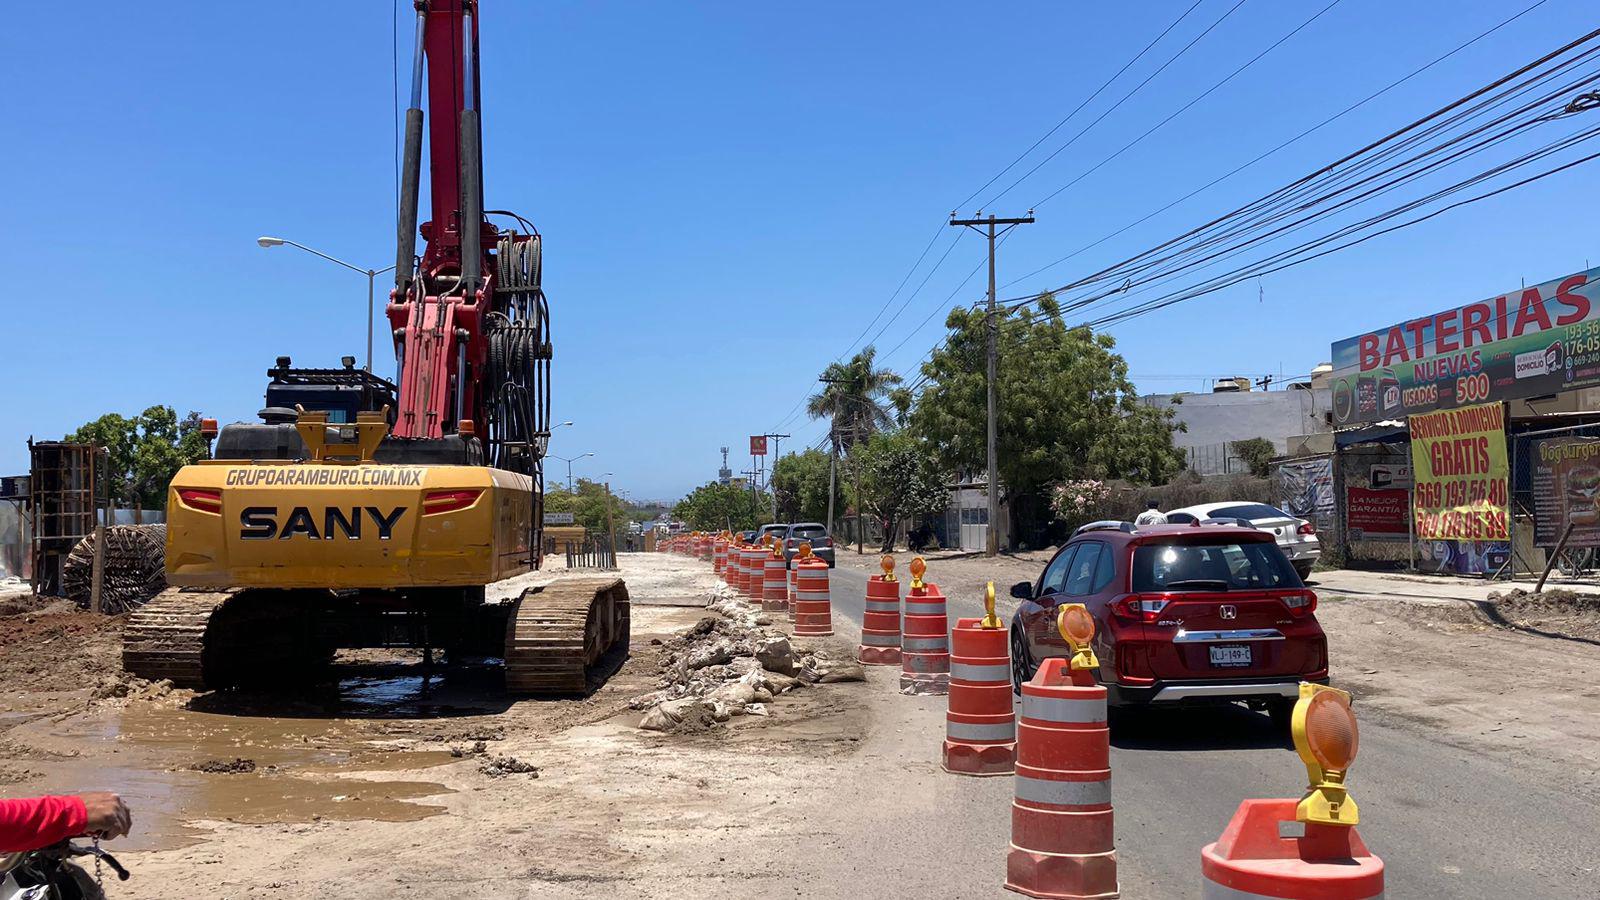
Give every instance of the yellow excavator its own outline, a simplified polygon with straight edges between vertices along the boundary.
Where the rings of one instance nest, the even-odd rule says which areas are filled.
[[[507,602],[486,602],[485,585],[539,568],[542,560],[543,462],[549,439],[550,312],[541,285],[541,236],[524,218],[483,209],[476,0],[418,0],[411,103],[407,113],[395,287],[385,311],[393,332],[398,374],[393,383],[346,363],[343,369],[295,368],[285,356],[270,370],[262,421],[222,427],[211,458],[180,470],[169,488],[166,569],[170,587],[132,615],[124,631],[123,664],[134,675],[197,689],[268,686],[320,677],[339,648],[407,646],[503,660],[507,690],[519,694],[586,692],[602,657],[628,647],[630,598],[622,580],[561,578]],[[417,226],[426,86],[432,219]],[[488,216],[508,216],[505,228]],[[427,245],[416,255],[418,233]]]

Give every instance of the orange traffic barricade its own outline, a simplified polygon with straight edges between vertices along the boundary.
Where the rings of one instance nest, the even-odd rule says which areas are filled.
[[[922,581],[927,566],[920,556],[911,561],[912,582],[905,597],[901,640],[902,668],[900,687],[903,694],[941,695],[948,693],[950,661],[946,599],[936,584]]]
[[[862,622],[862,637],[857,656],[860,663],[867,665],[899,665],[901,661],[900,602],[900,585],[894,574],[894,562],[892,556],[884,555],[880,561],[883,574],[871,576],[867,584]]]
[[[797,636],[819,637],[832,635],[829,569],[827,562],[808,553],[795,559],[796,591],[792,612],[794,620],[793,634]]]
[[[766,552],[762,560],[763,572],[763,588],[761,606],[762,610],[768,612],[785,612],[788,608],[788,577],[787,566],[780,548],[772,552]]]
[[[1094,622],[1080,603],[1062,606],[1061,620],[1074,619],[1068,639],[1077,651],[1072,659],[1046,658],[1032,680],[1024,684],[1017,733],[1011,846],[1008,854],[1006,888],[1036,898],[1114,898],[1119,896],[1113,830],[1106,693],[1095,681],[1091,670],[1099,665],[1088,648]]]
[[[993,616],[993,587],[990,583],[988,599],[991,616],[959,619],[951,634],[950,676],[945,740],[942,749],[942,767],[949,773],[983,776],[1009,774],[1015,770],[1016,732],[1008,633],[998,617]]]
[[[1346,777],[1359,749],[1359,732],[1348,693],[1322,685],[1302,683],[1290,726],[1295,748],[1307,770],[1309,787],[1302,799],[1252,799],[1243,801],[1218,840],[1201,849],[1203,898],[1280,898],[1284,900],[1370,900],[1384,896],[1384,863],[1367,848],[1356,829],[1360,813],[1346,786]]]

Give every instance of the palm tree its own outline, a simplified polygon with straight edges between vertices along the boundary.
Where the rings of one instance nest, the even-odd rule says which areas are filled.
[[[830,439],[836,452],[846,450],[875,432],[891,427],[895,421],[888,401],[893,390],[902,383],[901,377],[891,371],[875,367],[875,348],[869,345],[857,353],[846,363],[831,363],[822,374],[823,388],[808,400],[806,410],[811,419],[830,418]]]
[[[875,432],[889,427],[895,422],[887,401],[894,389],[902,383],[901,377],[890,370],[875,368],[875,348],[869,344],[847,362],[830,364],[821,375],[822,389],[808,400],[807,412],[812,419],[829,418],[833,466],[837,465],[838,455]],[[833,528],[833,467],[830,467],[829,528]],[[858,507],[856,533],[858,553],[863,539]]]

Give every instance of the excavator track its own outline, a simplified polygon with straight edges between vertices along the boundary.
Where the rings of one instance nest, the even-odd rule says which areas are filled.
[[[630,602],[625,583],[619,579],[566,579],[525,591],[514,604],[507,623],[504,661],[507,692],[515,694],[586,694],[590,671],[604,655],[620,642],[625,649],[630,637]]]
[[[123,648],[123,668],[132,675],[151,680],[167,679],[179,688],[206,689],[204,658],[206,632],[213,614],[239,592],[235,589],[214,591],[168,588],[132,613],[124,629]]]
[[[198,690],[212,690],[245,686],[260,687],[302,683],[322,675],[333,656],[322,614],[326,592],[243,589],[206,590],[169,588],[132,614],[124,631],[123,666],[128,673],[151,680],[168,679],[176,686]]]

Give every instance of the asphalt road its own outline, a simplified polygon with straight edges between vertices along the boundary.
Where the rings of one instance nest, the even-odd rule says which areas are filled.
[[[1360,834],[1387,865],[1387,896],[1399,898],[1600,898],[1600,816],[1595,785],[1552,784],[1479,754],[1438,743],[1421,725],[1359,708],[1362,747],[1348,784],[1361,810]],[[1306,777],[1286,734],[1276,733],[1265,716],[1232,706],[1215,710],[1146,713],[1114,720],[1112,761],[1119,870],[1124,898],[1197,897],[1199,849],[1216,838],[1243,798],[1300,796]],[[921,830],[920,847],[939,847],[938,856],[962,862],[937,877],[922,869],[899,871],[895,890],[934,890],[946,896],[988,895],[1002,877],[1011,783],[1007,778],[966,779],[931,771],[926,760],[942,740],[942,698],[897,697],[891,672],[874,671],[873,686],[882,695],[877,729],[862,749],[866,760],[904,761],[887,772],[862,772],[857,789],[901,794],[904,808],[877,814],[868,802],[861,834],[852,838],[857,849],[872,849],[881,831]],[[858,635],[867,573],[836,567],[831,580],[836,632]],[[951,598],[950,617],[982,615],[976,600]]]

